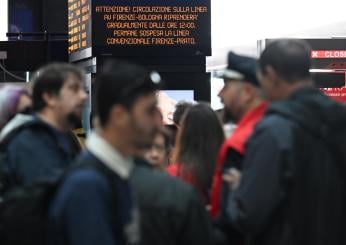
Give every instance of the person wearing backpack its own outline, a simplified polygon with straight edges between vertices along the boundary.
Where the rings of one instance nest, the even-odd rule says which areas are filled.
[[[107,177],[94,168],[79,169],[67,175],[63,180],[53,200],[49,211],[48,244],[53,245],[106,245],[137,244],[139,240],[139,227],[138,212],[135,206],[129,182],[129,177],[133,167],[132,157],[137,145],[143,141],[150,141],[154,136],[157,129],[156,108],[157,102],[156,93],[160,86],[161,79],[158,73],[149,71],[139,66],[121,61],[109,60],[100,71],[95,82],[95,93],[94,100],[98,124],[97,129],[87,140],[85,152],[76,160],[81,166],[91,164],[108,172]]]
[[[313,83],[309,71],[311,63],[311,49],[305,41],[292,39],[271,41],[261,55],[259,61],[258,76],[261,84],[268,98],[272,102],[265,114],[263,119],[257,126],[247,145],[243,168],[241,173],[235,169],[230,170],[224,177],[233,191],[230,195],[227,210],[228,216],[234,225],[240,229],[248,237],[249,244],[264,245],[273,245],[290,244],[299,245],[346,244],[345,226],[346,200],[345,170],[346,162],[346,107],[332,100],[313,87]]]
[[[63,170],[71,163],[75,156],[72,154],[69,140],[66,138],[66,134],[69,130],[73,129],[75,124],[80,121],[87,95],[84,89],[84,72],[75,66],[67,63],[55,63],[43,67],[37,71],[32,81],[33,85],[33,105],[34,117],[7,133],[0,143],[2,148],[4,157],[1,161],[0,168],[1,176],[5,176],[6,180],[1,179],[0,182],[6,182],[7,188],[11,188],[16,186],[29,185],[37,181],[57,179]]]

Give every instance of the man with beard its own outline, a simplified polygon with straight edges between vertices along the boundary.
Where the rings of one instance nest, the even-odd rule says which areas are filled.
[[[71,151],[70,143],[66,135],[68,131],[74,128],[75,124],[81,120],[84,103],[87,97],[84,87],[84,73],[76,67],[70,64],[57,63],[45,66],[38,71],[33,79],[33,104],[34,118],[13,135],[6,146],[6,153],[4,170],[8,187],[30,184],[39,180],[55,180],[60,174],[64,168],[70,164],[74,157]]]
[[[95,94],[94,99],[96,116],[98,120],[94,131],[87,140],[86,150],[78,159],[77,163],[81,164],[81,168],[71,172],[64,178],[53,200],[49,214],[49,245],[61,245],[65,244],[74,245],[101,245],[137,244],[139,240],[139,232],[138,213],[135,207],[129,182],[129,178],[134,165],[132,157],[135,153],[137,148],[142,146],[144,142],[150,142],[154,136],[157,129],[157,100],[156,93],[161,86],[161,79],[158,73],[148,71],[143,67],[125,62],[111,60],[106,62],[97,75],[95,86]]]
[[[267,97],[271,102],[262,120],[257,126],[246,147],[246,153],[241,174],[235,170],[225,178],[233,191],[229,197],[227,212],[230,221],[247,236],[247,244],[266,245],[290,244],[299,245],[312,244],[316,245],[329,244],[346,244],[345,227],[345,209],[346,205],[345,190],[346,136],[346,109],[344,105],[330,99],[315,88],[309,71],[311,66],[311,48],[304,40],[290,39],[283,39],[270,42],[260,56],[259,61],[258,78]]]
[[[228,185],[222,183],[222,174],[232,168],[238,169],[242,169],[242,163],[245,153],[245,145],[253,130],[258,121],[262,118],[263,114],[267,107],[267,104],[263,98],[256,75],[256,60],[252,58],[238,55],[232,52],[228,53],[228,65],[223,75],[224,82],[224,86],[219,94],[225,106],[225,110],[230,114],[237,124],[237,127],[231,136],[224,143],[220,150],[213,180],[211,195],[211,215],[216,221],[216,225],[226,236],[227,244],[233,241],[237,241],[242,239],[240,235],[233,228],[226,214],[227,198],[229,191]]]

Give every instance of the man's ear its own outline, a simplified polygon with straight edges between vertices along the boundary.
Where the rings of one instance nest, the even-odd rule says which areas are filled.
[[[256,94],[256,87],[255,89],[254,85],[250,84],[246,82],[242,85],[243,87],[243,89],[241,91],[243,94],[245,101],[251,101],[254,97]]]
[[[272,66],[268,65],[265,67],[266,73],[267,78],[271,81],[271,83],[274,87],[278,87],[280,84],[280,80],[281,80],[279,75],[278,74],[274,69]]]
[[[42,97],[48,107],[54,107],[56,104],[57,95],[56,95],[52,93],[44,92],[42,95]]]
[[[109,117],[109,123],[110,121],[112,125],[116,125],[122,127],[127,124],[128,124],[129,113],[127,109],[124,106],[120,105],[113,105],[110,112]]]

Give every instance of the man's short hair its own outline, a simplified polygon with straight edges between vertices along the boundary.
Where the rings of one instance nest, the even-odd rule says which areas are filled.
[[[104,126],[109,118],[109,114],[113,105],[119,104],[130,110],[140,96],[152,93],[160,89],[162,83],[160,75],[156,72],[151,72],[140,66],[123,61],[115,60],[107,60],[105,63],[100,72],[97,76],[95,84],[95,101],[94,108],[95,112],[99,118],[101,126]]]
[[[261,55],[259,61],[259,68],[262,73],[266,75],[266,67],[271,66],[281,77],[283,79],[288,82],[295,82],[295,81],[309,78],[310,76],[309,70],[311,65],[311,49],[307,42],[303,40],[295,39],[283,39],[281,40],[277,40],[270,42]]]
[[[33,111],[38,112],[45,108],[46,104],[43,98],[43,94],[46,93],[54,95],[58,95],[66,80],[67,80],[68,76],[73,75],[77,77],[80,81],[84,81],[84,73],[81,69],[74,65],[66,63],[53,63],[39,69],[36,73],[32,81],[33,83]]]

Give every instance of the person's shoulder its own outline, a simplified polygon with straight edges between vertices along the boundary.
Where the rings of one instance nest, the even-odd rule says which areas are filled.
[[[52,203],[51,210],[52,214],[57,215],[61,215],[66,211],[70,213],[72,212],[72,215],[83,206],[93,207],[93,208],[97,207],[98,203],[106,203],[111,200],[111,190],[108,185],[107,181],[102,175],[95,171],[91,169],[81,169],[72,172],[63,176],[58,183],[56,192]]]
[[[70,194],[83,192],[87,190],[89,194],[94,192],[96,193],[103,190],[107,192],[111,190],[109,186],[106,178],[102,174],[97,171],[93,169],[76,169],[70,173],[65,176],[61,182],[60,189],[65,192],[70,192]]]
[[[30,128],[25,128],[17,132],[9,142],[8,145],[9,148],[16,149],[20,148],[23,146],[28,147],[32,146],[34,147],[38,141],[39,142],[41,139],[40,134],[37,134],[36,131]]]
[[[255,129],[248,142],[248,144],[255,142],[261,142],[258,144],[266,143],[270,142],[280,148],[285,149],[290,146],[293,139],[295,126],[294,122],[288,118],[284,117],[279,114],[272,113],[270,114],[266,114],[260,122],[256,125]]]
[[[14,150],[18,152],[19,150],[23,148],[27,149],[34,148],[37,150],[38,145],[39,146],[43,146],[45,147],[40,147],[39,151],[43,151],[48,148],[46,147],[56,142],[54,139],[47,130],[40,129],[35,127],[29,127],[21,130],[15,135],[13,137],[8,144],[8,149],[10,150]]]
[[[262,120],[257,124],[257,128],[263,128],[261,129],[272,128],[273,126],[280,127],[280,125],[286,126],[285,125],[291,121],[287,118],[286,118],[279,114],[275,113],[271,113],[269,114],[265,114]]]
[[[271,105],[268,107],[266,112],[261,121],[257,124],[256,129],[259,132],[263,131],[268,132],[270,132],[274,134],[280,134],[286,131],[291,129],[292,126],[294,126],[294,120],[289,116],[286,115],[288,114],[281,112],[289,109],[286,101],[282,101],[284,102],[276,102]]]
[[[133,171],[132,176],[135,182],[136,179],[141,179],[146,180],[148,184],[152,183],[153,186],[156,186],[161,189],[163,188],[168,189],[168,188],[172,190],[173,191],[191,191],[189,190],[193,188],[191,186],[173,177],[166,173],[160,171],[145,167],[141,166],[136,166]]]
[[[46,124],[35,118],[19,126],[15,129],[10,134],[14,133],[13,138],[11,142],[25,138],[28,140],[35,140],[41,138],[42,135],[50,136],[51,139],[52,137],[52,129]]]
[[[6,137],[10,136],[12,132],[14,132],[19,128],[26,124],[32,122],[30,121],[34,120],[34,116],[32,115],[21,114],[19,113],[11,120],[7,123],[1,131],[0,134],[0,142],[7,138]]]
[[[139,201],[145,206],[147,205],[159,207],[176,207],[172,209],[179,210],[184,210],[190,201],[195,195],[195,191],[193,187],[165,173],[160,172],[149,168],[141,167],[136,167],[133,172],[131,176],[131,183],[133,187],[135,192],[139,198]]]

